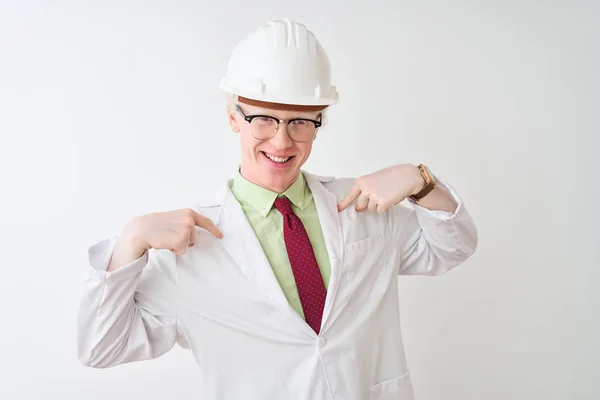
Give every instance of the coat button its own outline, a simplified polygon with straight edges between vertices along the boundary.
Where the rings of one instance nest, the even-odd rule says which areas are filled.
[[[319,347],[323,347],[324,346],[326,342],[325,338],[321,337],[319,337],[317,341],[317,343]]]

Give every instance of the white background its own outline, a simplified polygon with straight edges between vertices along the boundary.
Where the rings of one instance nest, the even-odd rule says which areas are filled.
[[[217,87],[232,48],[248,31],[272,18],[288,17],[301,21],[314,31],[329,55],[342,102],[333,108],[305,169],[321,175],[359,176],[393,164],[424,162],[459,190],[479,227],[480,244],[476,255],[451,273],[440,277],[400,277],[402,321],[407,354],[418,400],[598,399],[600,395],[599,303],[598,160],[594,156],[599,145],[599,5],[591,1],[446,2],[398,1],[301,1],[281,5],[274,1],[32,1],[0,0],[0,243],[2,254],[0,281],[0,399],[193,399],[199,375],[190,353],[177,348],[157,360],[98,370],[82,367],[76,357],[75,321],[88,245],[118,231],[134,215],[192,205],[221,186],[236,169],[239,153],[237,137],[228,130],[223,97]]]

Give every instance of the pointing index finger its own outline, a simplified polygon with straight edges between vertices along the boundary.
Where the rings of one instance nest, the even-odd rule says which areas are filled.
[[[208,218],[194,211],[193,214],[196,227],[197,226],[205,229],[211,233],[216,237],[220,239],[224,236],[222,233],[212,221]]]
[[[349,193],[338,205],[338,211],[342,211],[349,205],[359,196],[361,192],[360,188],[358,184],[355,184]]]

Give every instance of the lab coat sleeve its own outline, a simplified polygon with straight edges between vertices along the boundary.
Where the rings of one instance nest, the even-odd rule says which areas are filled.
[[[399,274],[406,275],[439,275],[446,272],[465,261],[475,252],[478,241],[477,229],[462,200],[454,189],[440,179],[436,178],[438,186],[452,196],[458,205],[454,213],[438,210],[430,210],[412,201],[412,209],[401,205],[393,207],[389,216],[389,221],[393,238],[391,242],[393,246],[399,246],[398,269]]]
[[[170,350],[177,339],[177,293],[178,287],[175,257],[171,252],[160,250],[151,250],[131,263],[111,272],[106,272],[117,238],[110,238],[89,247],[89,262],[77,318],[78,350],[78,358],[86,366],[98,368],[106,368],[130,362],[156,358]]]

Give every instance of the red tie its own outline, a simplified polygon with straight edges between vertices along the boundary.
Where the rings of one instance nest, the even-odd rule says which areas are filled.
[[[306,321],[313,330],[318,334],[320,330],[321,322],[326,296],[326,289],[307,233],[301,221],[293,211],[292,206],[288,198],[284,197],[279,197],[274,201],[274,206],[283,216],[283,225],[284,237],[287,251]]]

